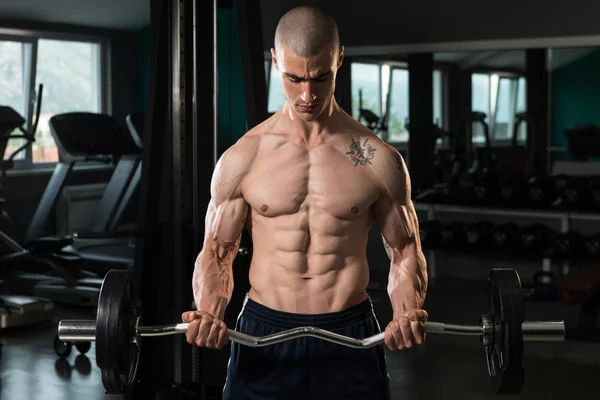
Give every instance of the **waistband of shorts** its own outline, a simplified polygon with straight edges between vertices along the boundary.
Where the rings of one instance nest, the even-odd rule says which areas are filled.
[[[328,330],[343,328],[363,322],[374,315],[373,305],[369,297],[363,301],[342,311],[317,314],[302,314],[286,312],[275,310],[257,302],[246,296],[242,314],[244,316],[256,319],[265,324],[282,329],[291,329],[302,326],[310,326]]]

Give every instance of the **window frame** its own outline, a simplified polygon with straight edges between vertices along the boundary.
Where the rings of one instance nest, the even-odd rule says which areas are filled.
[[[441,78],[441,86],[440,90],[441,100],[441,129],[447,129],[448,125],[448,114],[449,100],[447,95],[448,91],[447,82],[447,73],[448,67],[442,64],[434,63],[433,71],[439,71]],[[408,70],[408,63],[401,61],[386,61],[379,63],[382,65],[389,65],[390,69],[388,84],[388,93],[390,93],[392,89],[392,78],[394,69]],[[387,143],[398,148],[408,148],[408,140],[404,141],[388,141],[389,132],[386,132],[386,136],[384,140]],[[385,102],[385,114],[389,115],[390,107],[389,102]],[[443,146],[445,143],[438,143],[438,146]],[[410,130],[408,133],[410,138]],[[433,79],[433,73],[432,75],[432,81]]]
[[[516,115],[516,111],[518,100],[519,81],[521,78],[525,79],[525,85],[527,85],[527,78],[525,72],[509,69],[500,70],[493,68],[482,67],[480,68],[475,68],[471,70],[471,76],[474,74],[487,74],[491,82],[491,75],[496,75],[499,77],[498,82],[503,78],[514,79],[517,81],[517,85],[515,93],[515,98],[512,105],[512,116],[510,126],[511,135],[514,124],[514,115]],[[499,90],[495,92],[496,98],[494,110],[488,115],[489,120],[490,144],[493,147],[502,147],[512,145],[512,139],[496,139],[494,135],[497,111],[498,107],[498,100]],[[517,145],[525,145],[527,140],[524,140],[517,138]],[[493,93],[490,89],[490,110]],[[483,144],[483,142],[477,142],[477,146]]]
[[[32,129],[37,93],[36,81],[37,77],[37,59],[40,40],[52,40],[88,43],[98,45],[98,51],[93,54],[95,68],[97,69],[97,80],[99,113],[111,114],[112,110],[111,91],[111,76],[110,39],[104,36],[93,34],[56,32],[41,30],[0,28],[0,41],[18,42],[30,45],[29,64],[22,73],[27,74],[26,85],[24,92],[25,96],[24,101],[26,105],[25,126],[28,130]],[[56,162],[33,163],[32,145],[28,145],[24,152],[24,159],[15,160],[13,168],[6,173],[11,174],[20,174],[31,172],[50,170],[54,168]],[[85,170],[98,168],[97,166],[87,165],[80,165],[77,169]],[[42,96],[42,105],[44,101]]]
[[[382,68],[385,63],[380,61],[369,59],[355,59],[357,60],[352,60],[350,68],[351,69],[353,64],[374,65],[379,66],[378,76],[379,82],[379,87],[378,96],[380,104],[380,110],[375,110],[378,111],[380,116],[384,116],[387,109],[387,104],[385,104],[385,110],[384,107],[385,99],[383,99],[383,86],[384,84],[383,79]],[[389,80],[391,80],[391,66],[390,69],[390,76]],[[354,118],[358,118],[358,116],[353,116]],[[351,88],[351,94],[352,92],[352,86]]]

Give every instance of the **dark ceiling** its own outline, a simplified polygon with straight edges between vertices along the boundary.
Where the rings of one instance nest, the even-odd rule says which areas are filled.
[[[556,34],[574,34],[581,19],[594,14],[589,8],[593,5],[600,11],[600,3],[587,3],[586,12],[574,13],[573,3],[583,0],[570,0],[569,21],[565,20],[562,0],[548,0],[556,6],[536,10],[517,0],[507,0],[500,6],[487,5],[475,0],[460,0],[461,5],[473,9],[473,13],[468,15],[458,14],[456,2],[437,0],[428,3],[373,0],[367,2],[356,0],[303,0],[263,0],[261,4],[264,44],[266,49],[270,48],[276,24],[281,15],[294,6],[301,4],[317,5],[329,12],[338,20],[341,35],[349,49],[371,46],[381,48],[381,52],[372,54],[391,54],[394,47],[414,43],[444,42],[448,40],[488,40],[494,35],[510,39],[519,34],[534,37],[536,32],[541,32],[550,24]],[[0,0],[0,19],[5,20],[42,22],[124,30],[139,30],[150,24],[150,0]],[[436,52],[435,60],[462,64],[465,68],[474,65],[497,67],[522,68],[524,64],[524,51],[488,49],[477,52],[467,51],[457,48]],[[580,48],[559,49],[554,52],[553,69],[567,64],[587,54],[595,48],[582,44]],[[589,26],[579,27],[581,33],[590,30]],[[538,15],[539,19],[531,20],[528,15]],[[487,18],[483,21],[479,20],[481,12]],[[559,18],[560,24],[553,24],[552,20]],[[598,44],[600,44],[600,27],[598,29]],[[519,7],[517,13],[511,3]],[[594,28],[599,27],[595,22]]]

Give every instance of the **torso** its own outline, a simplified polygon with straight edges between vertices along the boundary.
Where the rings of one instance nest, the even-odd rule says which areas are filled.
[[[380,195],[380,186],[374,178],[371,166],[354,148],[354,162],[350,153],[353,140],[361,146],[368,138],[375,148],[377,137],[359,128],[324,136],[319,142],[310,144],[300,142],[288,134],[268,131],[269,124],[254,133],[259,141],[251,169],[241,183],[241,194],[249,206],[247,225],[253,239],[253,257],[250,268],[251,298],[271,308],[289,312],[310,314],[340,311],[366,299],[366,288],[370,277],[366,254],[367,237],[373,223],[371,207]]]

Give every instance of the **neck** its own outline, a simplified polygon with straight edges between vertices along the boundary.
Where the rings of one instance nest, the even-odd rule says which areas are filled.
[[[286,102],[282,108],[281,113],[292,127],[291,132],[292,135],[303,141],[309,142],[309,141],[320,138],[326,134],[336,130],[333,128],[338,125],[338,121],[340,117],[344,112],[334,99],[325,108],[316,120],[310,121],[306,121],[302,119],[297,115],[295,110]]]

